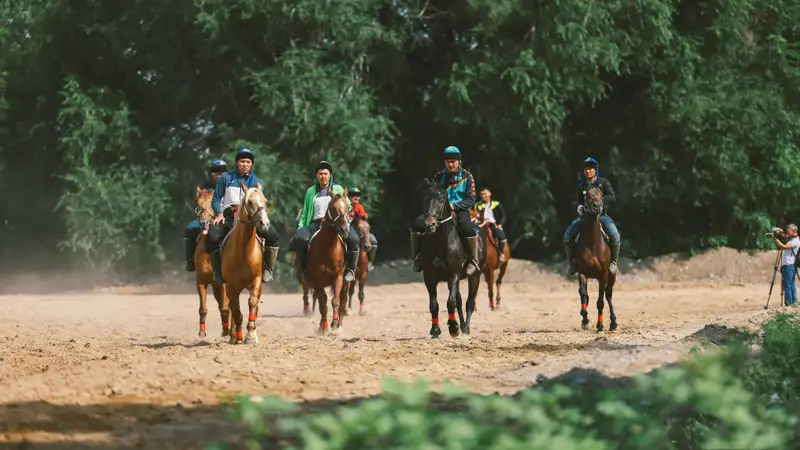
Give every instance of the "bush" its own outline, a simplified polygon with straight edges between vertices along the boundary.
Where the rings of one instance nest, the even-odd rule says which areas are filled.
[[[249,448],[360,449],[530,449],[749,448],[785,448],[797,438],[794,429],[798,422],[798,390],[800,331],[800,316],[781,314],[764,325],[760,351],[753,352],[748,342],[740,342],[718,351],[697,354],[684,363],[628,379],[610,380],[598,374],[581,379],[567,376],[543,382],[538,387],[524,390],[513,396],[477,395],[449,384],[437,394],[430,391],[424,379],[409,385],[386,380],[382,396],[337,407],[329,411],[310,412],[297,405],[277,399],[238,399],[234,413],[235,420],[245,423],[250,432],[247,444]]]

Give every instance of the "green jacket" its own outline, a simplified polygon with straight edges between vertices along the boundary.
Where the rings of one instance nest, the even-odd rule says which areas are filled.
[[[317,195],[318,189],[318,185],[316,184],[306,190],[303,209],[301,213],[298,225],[298,229],[308,226],[312,221],[314,206],[314,201]],[[341,185],[333,184],[331,188],[334,196],[337,194],[344,195],[344,189]],[[349,198],[345,198],[348,206],[348,212],[353,208]]]

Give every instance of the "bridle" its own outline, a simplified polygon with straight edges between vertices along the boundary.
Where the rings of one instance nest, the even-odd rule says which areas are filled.
[[[266,205],[259,205],[251,214],[247,214],[248,220],[244,219],[241,213],[237,215],[237,220],[246,224],[252,224],[252,218],[256,216],[258,213],[263,211],[266,212]],[[241,203],[240,207],[238,208],[240,212],[243,211],[247,213],[247,199],[246,197]]]
[[[432,218],[436,219],[431,230],[429,231],[430,233],[435,232],[439,225],[449,222],[455,218],[455,212],[451,210],[448,216],[446,209],[448,204],[445,200],[441,198],[442,196],[441,192],[438,192],[439,197],[436,202],[438,205],[431,208],[424,216],[427,225],[427,219]],[[446,214],[448,217],[443,218]]]

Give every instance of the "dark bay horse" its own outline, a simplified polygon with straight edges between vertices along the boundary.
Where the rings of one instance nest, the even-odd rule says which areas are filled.
[[[506,272],[508,264],[511,258],[510,246],[506,245],[504,250],[505,260],[503,263],[499,263],[497,239],[492,235],[489,222],[480,226],[481,232],[484,238],[486,251],[485,266],[483,270],[484,277],[488,288],[489,306],[491,310],[499,309],[501,300],[501,289],[502,281]],[[478,216],[477,211],[471,209],[470,214],[473,219]],[[497,276],[495,279],[495,274],[498,270]],[[495,284],[496,286],[496,297],[495,294]]]
[[[296,279],[302,290],[303,308],[303,316],[309,316],[312,314],[312,310],[315,308],[317,299],[312,290],[311,294],[312,298],[313,298],[314,306],[310,306],[309,301],[309,293],[311,289],[308,283],[304,281],[301,270],[297,266],[297,257],[296,252],[292,252],[291,263]]]
[[[368,262],[367,251],[371,245],[370,238],[370,226],[367,220],[361,217],[357,217],[350,223],[359,231],[360,241],[359,245],[360,249],[359,257],[355,273],[354,281],[348,283],[348,309],[352,309],[352,301],[356,286],[356,282],[358,284],[359,315],[364,315],[364,302],[365,298],[364,289],[368,274],[367,268]]]
[[[256,233],[257,230],[265,234],[270,226],[266,200],[260,185],[253,189],[249,189],[240,182],[244,197],[238,208],[236,222],[222,244],[222,269],[225,279],[225,285],[235,325],[235,335],[232,330],[230,342],[236,344],[258,342],[256,324],[262,288],[262,256],[261,243]],[[242,339],[243,316],[240,309],[239,296],[246,287],[249,292],[249,312],[246,341]]]
[[[313,290],[315,298],[319,300],[320,322],[319,329],[320,335],[328,332],[327,305],[328,298],[325,292],[326,287],[332,287],[331,298],[331,306],[333,311],[330,329],[337,329],[341,327],[344,313],[346,309],[346,302],[340,301],[343,292],[344,282],[344,273],[345,241],[350,225],[348,219],[347,190],[346,187],[344,196],[337,194],[330,202],[319,229],[314,235],[309,243],[305,281]]]
[[[459,330],[466,335],[470,334],[471,317],[475,309],[475,300],[479,286],[481,273],[483,269],[486,251],[483,240],[478,239],[478,263],[480,270],[468,277],[465,270],[467,258],[466,250],[457,233],[455,214],[450,207],[445,188],[425,178],[427,186],[424,202],[424,219],[425,225],[419,257],[422,264],[423,279],[429,295],[429,307],[432,319],[430,334],[435,339],[441,335],[438,316],[439,308],[437,297],[437,287],[440,282],[447,282],[449,292],[447,301],[448,317],[448,330],[452,337],[458,336]],[[468,296],[466,304],[467,312],[465,321],[462,306],[462,299],[459,287],[460,279],[468,279]],[[456,309],[458,313],[459,323],[455,319]]]
[[[206,320],[208,312],[207,301],[207,286],[211,284],[213,293],[218,305],[221,317],[222,327],[222,337],[228,337],[230,333],[231,313],[225,291],[225,286],[214,281],[210,258],[206,248],[207,234],[214,216],[211,206],[211,202],[214,192],[207,190],[201,190],[198,186],[196,201],[197,218],[201,226],[201,233],[198,237],[198,242],[194,254],[196,280],[195,282],[200,301],[199,315],[200,329],[198,335],[201,339],[206,337]]]
[[[609,269],[611,258],[610,248],[603,234],[600,221],[600,215],[603,210],[603,193],[597,186],[591,186],[586,193],[584,203],[584,209],[580,232],[576,242],[574,255],[576,259],[581,303],[582,328],[587,330],[589,325],[588,312],[588,279],[597,279],[599,291],[597,302],[598,318],[596,328],[597,333],[602,334],[604,329],[603,320],[604,297],[607,299],[610,313],[610,331],[614,331],[618,327],[612,301],[613,289],[616,279],[616,274],[610,274]]]

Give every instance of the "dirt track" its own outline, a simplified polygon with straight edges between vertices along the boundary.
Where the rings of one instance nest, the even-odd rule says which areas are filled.
[[[696,333],[708,324],[755,327],[767,314],[763,308],[770,280],[772,253],[756,255],[741,270],[743,258],[738,254],[709,257],[723,265],[714,277],[700,271],[716,270],[706,262],[657,262],[620,276],[614,298],[620,329],[599,339],[592,331],[579,331],[579,303],[575,285],[523,261],[508,275],[501,311],[488,311],[485,286],[482,282],[470,339],[444,336],[435,342],[430,339],[426,289],[419,283],[391,284],[367,287],[367,316],[347,316],[341,336],[315,336],[319,316],[302,317],[300,294],[263,296],[259,321],[260,343],[235,347],[219,340],[220,326],[213,298],[209,302],[209,339],[197,340],[197,299],[189,285],[182,287],[184,294],[153,295],[121,290],[81,294],[0,296],[4,325],[0,330],[0,444],[18,443],[31,448],[123,448],[201,448],[211,440],[236,440],[236,429],[225,425],[219,403],[235,393],[273,394],[296,400],[357,397],[378,393],[383,374],[410,381],[421,376],[435,382],[449,379],[481,393],[511,393],[534,383],[538,375],[553,376],[577,366],[595,368],[610,376],[638,373],[681,359],[698,340],[710,338]],[[440,286],[440,318],[446,318],[444,286]],[[776,283],[770,309],[778,308],[780,289]],[[704,280],[686,281],[687,266]],[[593,327],[597,312],[591,300],[590,317]]]

